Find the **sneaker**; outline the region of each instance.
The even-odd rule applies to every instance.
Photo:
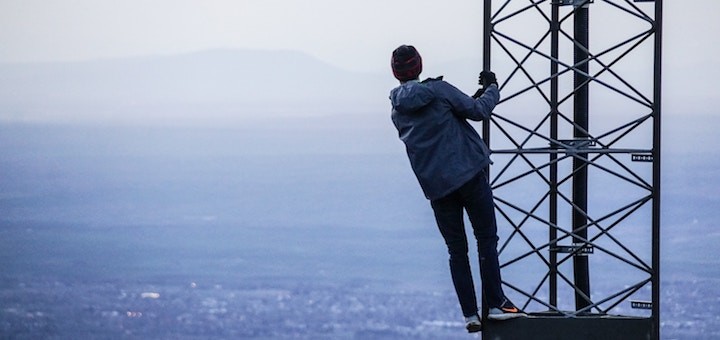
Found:
[[[506,320],[514,318],[523,317],[528,316],[523,311],[518,308],[510,301],[506,298],[502,304],[498,307],[494,307],[489,309],[488,315],[488,319],[493,320]]]
[[[469,333],[473,333],[481,331],[482,327],[482,325],[478,315],[476,314],[468,317],[465,317],[466,327],[466,328]]]

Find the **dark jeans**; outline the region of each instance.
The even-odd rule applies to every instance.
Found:
[[[463,209],[467,212],[477,243],[479,258],[483,297],[490,307],[498,307],[503,301],[504,295],[502,289],[497,250],[498,239],[492,192],[484,170],[480,173],[457,190],[444,197],[431,201],[432,206],[438,226],[448,248],[450,269],[453,282],[464,316],[474,315],[478,311],[476,295],[468,255],[468,243],[465,231]]]

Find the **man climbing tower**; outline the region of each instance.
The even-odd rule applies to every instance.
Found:
[[[426,197],[430,201],[437,224],[448,248],[450,272],[466,324],[467,332],[478,332],[482,327],[478,313],[477,301],[468,254],[468,243],[465,232],[463,211],[467,212],[477,243],[482,284],[482,293],[489,307],[487,318],[493,320],[502,320],[525,316],[503,293],[497,250],[498,239],[492,192],[484,169],[490,164],[489,148],[467,120],[479,121],[490,117],[492,111],[499,100],[499,91],[495,74],[484,70],[480,75],[483,87],[470,97],[439,77],[418,81],[423,66],[421,56],[413,46],[403,45],[393,51],[391,63],[393,74],[400,81],[400,85],[391,91],[392,120],[399,133],[399,138],[404,142],[411,166]]]

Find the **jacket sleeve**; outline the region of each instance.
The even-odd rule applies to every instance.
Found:
[[[490,85],[485,91],[481,97],[474,99],[453,86],[444,81],[443,91],[452,108],[453,113],[463,118],[478,121],[489,118],[500,98],[498,87],[494,84]]]

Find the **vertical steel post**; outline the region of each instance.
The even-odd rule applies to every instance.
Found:
[[[491,8],[492,0],[484,0],[484,14],[483,27],[484,31],[483,38],[483,70],[490,70],[491,66],[491,36],[492,32],[491,15]],[[483,138],[488,146],[489,148],[490,142],[490,119],[483,121],[483,131],[482,129]],[[487,173],[489,177],[489,170]]]
[[[559,89],[559,81],[558,77],[559,65],[557,61],[559,56],[559,4],[553,1],[551,9],[551,59],[550,72],[551,76],[550,87],[550,137],[553,142],[558,139]],[[549,208],[549,218],[550,222],[549,231],[549,249],[554,249],[557,245],[557,241],[558,232],[556,228],[558,221],[558,178],[557,153],[549,153],[550,161],[550,185]],[[558,276],[557,253],[550,250],[549,257],[549,304],[553,306],[557,307],[557,280]],[[552,142],[552,148],[557,150],[557,144]]]
[[[653,269],[652,286],[652,312],[654,339],[660,339],[660,219],[661,157],[661,83],[662,57],[662,8],[663,0],[655,0],[654,55],[654,75],[653,122],[654,126],[653,141],[653,195],[652,218],[652,265]]]
[[[574,72],[574,138],[579,141],[588,139],[589,118],[589,90],[588,77],[589,65],[588,60],[589,52],[589,10],[588,1],[584,1],[574,9],[574,64],[576,68]],[[573,201],[574,207],[572,216],[574,237],[573,238],[574,244],[579,247],[586,246],[587,235],[588,175],[587,153],[578,153],[573,162]],[[576,309],[581,310],[590,305],[590,286],[588,256],[579,248],[573,258],[574,278],[576,288],[575,299]],[[584,142],[578,142],[579,145],[585,145]]]
[[[484,0],[483,21],[483,70],[490,70],[491,64],[491,36],[492,32],[491,17],[491,8],[492,0]],[[490,120],[489,118],[483,121],[482,132],[482,137],[489,149],[490,147]],[[482,315],[487,315],[489,307],[488,306],[485,299],[484,289],[482,289],[482,296],[481,311]],[[490,179],[490,166],[488,165],[485,169],[489,181]],[[481,282],[483,288],[486,282]]]

